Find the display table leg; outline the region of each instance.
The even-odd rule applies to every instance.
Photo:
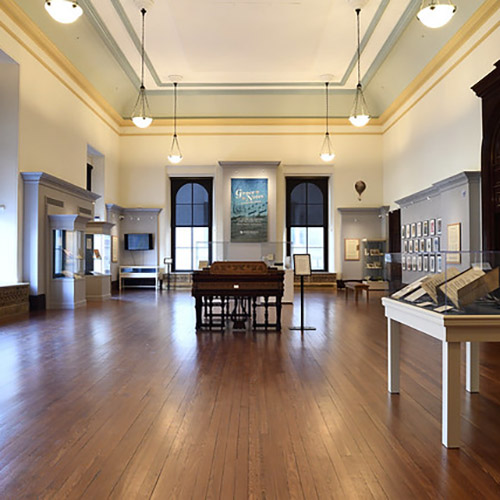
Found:
[[[400,391],[400,324],[394,320],[388,318],[388,360],[388,391],[391,393],[399,393]]]
[[[479,392],[479,343],[475,342],[466,342],[466,389],[468,392],[475,393]]]
[[[460,444],[460,342],[442,342],[442,444],[448,448],[458,448]]]

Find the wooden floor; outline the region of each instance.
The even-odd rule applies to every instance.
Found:
[[[53,311],[0,323],[0,499],[38,498],[197,499],[388,498],[500,498],[500,344],[481,346],[481,394],[462,393],[462,449],[449,451],[441,445],[440,346],[436,340],[402,330],[401,395],[387,394],[385,322],[377,293],[371,294],[370,303],[345,301],[343,295],[321,290],[308,292],[307,321],[318,329],[303,335],[285,328],[298,321],[299,307],[284,306],[284,333],[194,333],[194,304],[188,292],[129,291],[104,304],[95,304],[74,312]]]

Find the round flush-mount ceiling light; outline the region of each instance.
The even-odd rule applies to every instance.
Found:
[[[83,11],[76,0],[45,0],[45,8],[52,18],[58,22],[65,24],[69,24],[74,22],[82,15]]]

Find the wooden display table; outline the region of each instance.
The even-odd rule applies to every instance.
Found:
[[[460,353],[461,343],[466,342],[466,390],[470,392],[479,392],[479,342],[500,342],[500,315],[486,315],[442,314],[389,298],[382,298],[388,323],[388,389],[390,393],[399,393],[399,366],[400,324],[406,325],[422,333],[442,341],[442,444],[449,448],[458,448],[460,444]]]
[[[354,292],[355,301],[357,302],[358,301],[358,297],[364,290],[366,293],[366,299],[368,303],[369,297],[369,290],[370,288],[368,284],[360,283],[346,283],[345,285],[346,289],[345,291],[346,301],[348,298],[349,290],[353,290]]]

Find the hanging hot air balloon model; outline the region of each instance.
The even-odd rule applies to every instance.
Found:
[[[361,181],[357,181],[354,186],[356,191],[358,194],[358,200],[361,201],[361,196],[363,192],[364,192],[366,188],[366,184],[364,181],[360,180]]]

